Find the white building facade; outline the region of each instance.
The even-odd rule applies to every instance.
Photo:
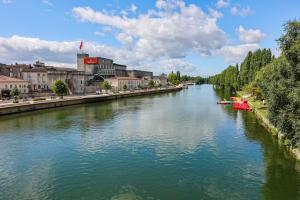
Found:
[[[27,81],[20,79],[4,76],[0,75],[0,91],[4,90],[8,90],[12,91],[15,87],[16,88],[20,91],[21,94],[27,94],[28,92],[28,81]]]

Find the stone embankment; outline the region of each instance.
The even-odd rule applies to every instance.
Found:
[[[58,99],[46,100],[34,102],[26,102],[11,104],[4,104],[0,105],[0,115],[5,115],[23,112],[33,111],[37,110],[53,108],[73,105],[87,103],[99,102],[104,101],[114,100],[124,98],[139,96],[143,96],[156,94],[174,92],[178,91],[182,89],[182,87],[174,87],[170,88],[155,89],[147,90],[141,90],[130,92],[116,93],[112,94],[92,95],[66,97],[62,99]]]

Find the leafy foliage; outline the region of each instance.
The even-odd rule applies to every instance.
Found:
[[[235,72],[232,66],[230,66],[221,73],[209,78],[208,82],[223,87],[232,87],[236,89],[241,88],[245,91],[252,94],[258,98],[266,100],[268,109],[268,116],[270,120],[284,135],[285,143],[293,147],[300,147],[300,74],[300,21],[295,20],[286,23],[284,26],[284,34],[277,40],[282,53],[282,55],[276,60],[269,49],[258,50],[254,52],[249,52],[241,64],[239,71],[237,66]]]
[[[178,77],[175,73],[171,72],[168,76],[168,80],[171,84],[176,85],[177,85],[179,81],[180,84],[180,80],[178,80]]]
[[[149,80],[148,83],[148,87],[150,88],[154,88],[155,86],[155,84],[153,80]]]
[[[8,89],[2,89],[1,92],[1,97],[4,98],[10,98],[11,96],[11,91]]]
[[[222,71],[221,73],[211,77],[209,77],[208,82],[212,84],[217,85],[223,88],[229,88],[237,90],[239,88],[239,84],[238,77],[239,72],[236,66],[230,66],[229,67]]]
[[[56,95],[61,96],[66,95],[68,92],[68,88],[66,84],[66,83],[61,80],[56,80],[53,84],[52,86],[52,90]]]
[[[105,90],[109,90],[113,88],[112,87],[108,81],[106,80],[100,84],[100,88]]]
[[[125,92],[128,88],[126,84],[123,85],[123,90],[125,90]]]
[[[20,95],[20,90],[16,87],[15,86],[11,92],[12,96],[16,98]]]

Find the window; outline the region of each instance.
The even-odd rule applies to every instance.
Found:
[[[81,79],[81,84],[83,84],[83,81]]]

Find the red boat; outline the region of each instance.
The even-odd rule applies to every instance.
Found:
[[[243,101],[234,102],[233,104],[233,108],[239,110],[252,110],[250,106],[249,105],[247,100],[241,100]]]

